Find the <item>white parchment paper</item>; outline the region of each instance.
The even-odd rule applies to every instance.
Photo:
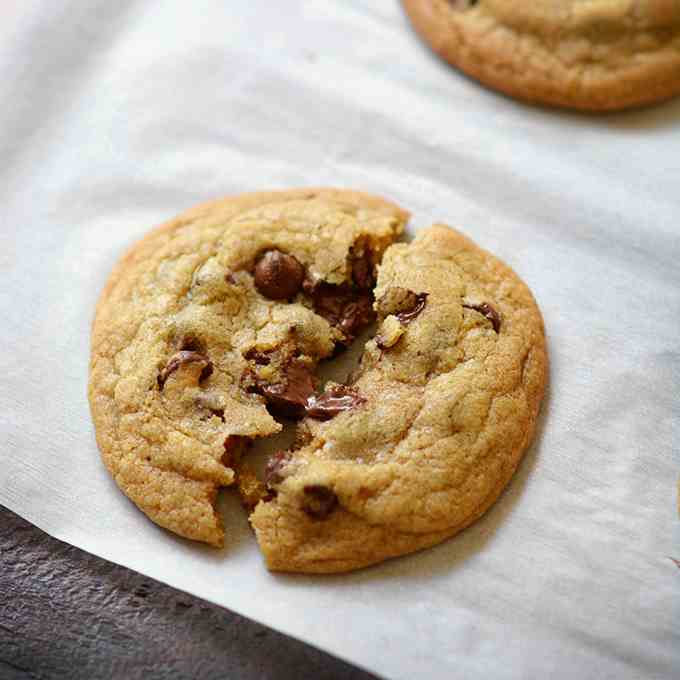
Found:
[[[237,611],[391,678],[582,678],[651,679],[680,677],[680,570],[668,557],[680,558],[680,530],[676,502],[680,374],[680,100],[641,112],[595,117],[529,108],[486,91],[435,59],[412,32],[397,2],[385,0],[195,0],[191,2],[120,0],[5,2],[0,5],[0,502],[61,540]],[[155,527],[119,492],[99,461],[86,401],[89,328],[96,299],[111,268],[124,249],[151,227],[198,202],[242,191],[308,185],[348,186],[383,194],[414,211],[413,231],[438,219],[449,222],[510,263],[531,286],[544,312],[551,351],[551,383],[538,437],[506,494],[481,522],[440,547],[350,575],[324,579],[267,574],[244,518],[233,498],[226,498],[228,540],[223,552],[187,543]]]

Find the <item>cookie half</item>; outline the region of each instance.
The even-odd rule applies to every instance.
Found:
[[[375,294],[379,326],[375,338],[367,343],[360,367],[351,380],[351,391],[358,398],[351,408],[326,421],[307,417],[300,426],[305,435],[298,450],[279,454],[270,467],[268,481],[275,497],[257,506],[251,520],[270,569],[287,571],[332,572],[354,569],[441,542],[478,518],[496,499],[510,479],[532,437],[547,378],[547,358],[542,318],[530,291],[508,267],[449,227],[437,225],[420,232],[413,243],[388,247],[380,266]]]
[[[516,98],[532,102],[591,111],[619,110],[658,102],[680,93],[680,0],[535,0],[531,2],[512,2],[508,0],[402,0],[414,27],[439,55],[466,73],[488,86]]]
[[[99,300],[92,330],[89,399],[98,442],[105,464],[123,492],[157,524],[185,537],[220,546],[224,543],[223,523],[213,507],[219,487],[232,485],[248,441],[278,432],[283,428],[267,408],[277,415],[300,416],[314,387],[313,373],[318,361],[329,356],[370,320],[372,271],[385,248],[401,233],[409,214],[388,202],[359,192],[315,189],[242,195],[198,207],[159,228],[131,248],[115,268]]]

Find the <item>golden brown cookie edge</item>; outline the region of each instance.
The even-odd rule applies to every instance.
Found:
[[[556,87],[554,80],[532,71],[519,76],[522,64],[514,61],[515,72],[513,77],[508,77],[508,71],[494,68],[489,64],[495,60],[496,55],[484,40],[475,46],[475,50],[463,53],[460,48],[460,34],[456,36],[439,22],[433,11],[437,0],[401,0],[407,15],[417,33],[434,52],[450,64],[488,88],[527,103],[594,113],[604,113],[644,107],[664,102],[680,94],[680,54],[676,51],[669,60],[666,53],[626,71],[625,78],[620,74],[599,80],[589,87],[578,92],[567,93],[564,88]],[[504,57],[514,54],[512,50],[508,50]]]

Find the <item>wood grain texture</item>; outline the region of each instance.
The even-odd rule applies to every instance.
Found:
[[[232,680],[247,680],[323,678],[333,680],[368,680],[374,677],[316,649],[264,627],[245,618],[93,556],[54,539],[0,505],[0,676],[3,680],[68,678],[74,680],[98,678],[178,678],[228,678]]]

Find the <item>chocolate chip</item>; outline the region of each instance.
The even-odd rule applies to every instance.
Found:
[[[370,296],[363,295],[346,305],[343,310],[343,315],[341,320],[339,326],[347,338],[354,338],[361,330],[375,319],[375,315],[372,306],[372,302]]]
[[[320,285],[321,281],[314,279],[311,275],[307,274],[303,280],[302,289],[306,295],[313,296],[317,286]]]
[[[382,316],[395,315],[403,325],[407,325],[413,321],[424,309],[427,303],[428,293],[415,293],[414,291],[401,287],[389,287],[381,298],[377,301],[378,313]]]
[[[170,375],[182,366],[192,363],[203,363],[204,366],[199,377],[199,382],[204,380],[212,374],[213,370],[213,364],[205,355],[199,352],[191,350],[181,350],[174,355],[169,361],[163,370],[158,374],[157,379],[159,389],[163,390],[165,383]]]
[[[348,341],[352,340],[363,328],[374,320],[375,316],[372,306],[372,294],[367,291],[358,290],[346,285],[335,285],[324,282],[319,282],[313,287],[312,300],[315,312],[326,319],[330,324],[339,328],[343,333]]]
[[[272,486],[280,484],[284,480],[283,469],[290,460],[290,453],[282,451],[279,451],[275,453],[268,459],[265,470],[265,482],[268,486]]]
[[[310,396],[306,405],[306,415],[314,419],[324,421],[332,418],[340,413],[354,408],[366,402],[366,399],[358,393],[355,388],[343,385],[336,385],[328,388],[323,394]]]
[[[304,496],[304,500],[302,506],[302,510],[313,519],[322,520],[326,519],[331,514],[338,504],[338,499],[336,494],[324,485],[307,485],[303,488]]]
[[[294,418],[301,418],[305,411],[305,407],[310,396],[314,394],[314,379],[312,368],[307,364],[299,360],[293,359],[281,370],[281,380],[272,384],[251,372],[248,377],[251,383],[251,390],[263,396],[271,410],[275,413],[285,417]]]
[[[345,286],[338,286],[324,282],[318,282],[314,286],[311,292],[313,299],[312,300],[315,312],[322,316],[333,325],[338,325],[342,318],[344,308],[351,298],[351,294],[349,288]]]
[[[373,262],[370,249],[365,246],[361,255],[357,257],[352,254],[352,278],[355,285],[364,290],[371,289],[375,283]]]
[[[247,360],[254,361],[258,365],[269,365],[271,361],[271,358],[267,352],[261,351],[256,348],[250,348],[244,355]]]
[[[412,308],[398,313],[396,315],[399,320],[403,325],[407,325],[413,321],[425,308],[427,301],[428,293],[420,293],[415,295],[415,300]]]
[[[226,467],[234,467],[239,462],[241,455],[243,441],[243,437],[236,435],[230,435],[225,438],[223,445],[224,451],[221,461]]]
[[[294,257],[277,250],[271,250],[264,253],[256,263],[254,271],[254,278],[255,286],[262,295],[270,299],[277,300],[289,299],[295,296],[302,286],[305,275],[305,270],[302,264]]]
[[[501,318],[499,313],[488,303],[484,302],[479,304],[467,304],[463,303],[463,308],[471,309],[481,314],[491,322],[493,329],[496,333],[499,333],[501,325]]]

